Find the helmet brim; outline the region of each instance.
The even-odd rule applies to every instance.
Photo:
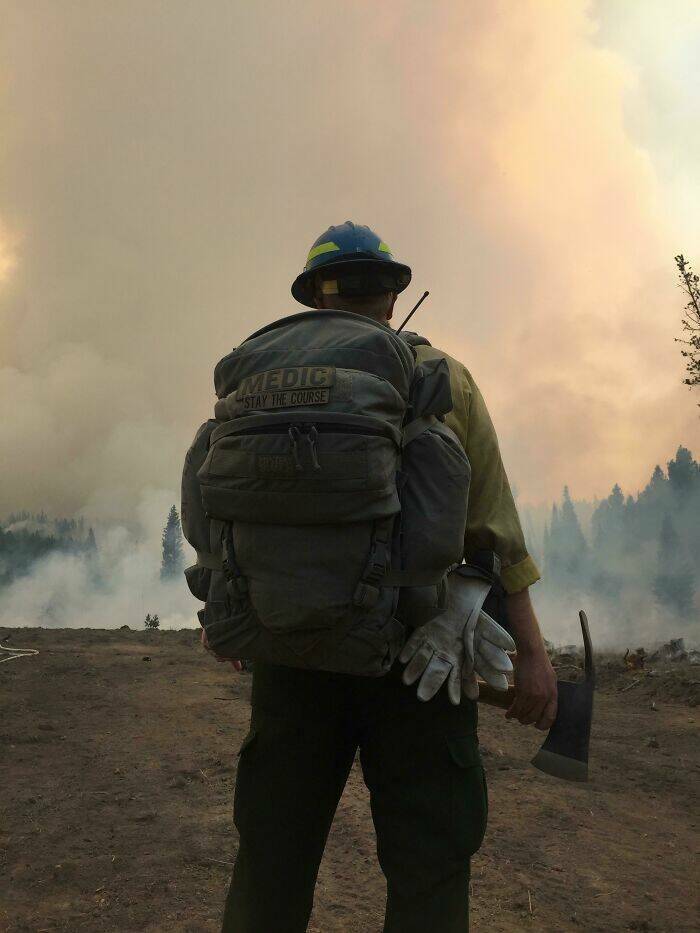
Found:
[[[346,257],[336,262],[328,262],[318,267],[304,271],[297,276],[292,285],[291,290],[292,296],[303,305],[310,308],[316,308],[314,300],[315,295],[314,284],[314,279],[317,274],[334,272],[341,276],[343,270],[349,270],[358,263],[362,263],[367,266],[375,266],[384,271],[388,271],[397,277],[396,288],[392,289],[399,293],[405,289],[410,282],[412,273],[407,265],[390,260],[382,260],[359,253],[354,257],[350,258]],[[402,284],[398,280],[399,276],[406,279]]]

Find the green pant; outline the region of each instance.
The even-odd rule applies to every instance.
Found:
[[[465,933],[468,929],[468,893],[470,857],[480,846],[485,830],[487,811],[486,786],[478,750],[476,703],[464,699],[458,708],[450,704],[444,688],[428,703],[417,700],[416,687],[402,685],[400,663],[385,677],[370,678],[281,667],[256,663],[254,667],[251,730],[241,746],[234,805],[234,820],[241,839],[224,915],[223,933],[304,933],[310,917],[317,874],[332,820],[358,747],[377,837],[378,860],[388,882],[384,933]]]

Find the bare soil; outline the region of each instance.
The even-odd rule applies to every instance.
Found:
[[[106,931],[216,931],[237,843],[231,812],[237,753],[249,720],[250,675],[218,664],[199,648],[197,631],[147,632],[92,630],[0,629],[0,643],[39,648],[40,655],[0,664],[0,930],[15,933]],[[604,664],[595,712],[589,785],[568,784],[541,774],[528,764],[543,735],[505,720],[499,711],[482,708],[481,739],[490,792],[490,818],[486,841],[472,863],[472,930],[505,933],[516,931],[698,931],[698,790],[700,770],[697,699],[700,667],[668,664],[649,677],[610,659]],[[340,804],[320,874],[310,933],[377,933],[381,930],[385,884],[377,863],[366,791],[356,766]]]

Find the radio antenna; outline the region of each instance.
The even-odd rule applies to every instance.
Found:
[[[401,325],[398,329],[397,333],[401,332],[422,303],[429,295],[429,291],[426,290],[422,296],[410,312]]]

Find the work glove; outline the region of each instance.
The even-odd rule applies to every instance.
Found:
[[[477,624],[483,603],[490,589],[491,583],[481,578],[465,577],[452,573],[447,580],[446,611],[439,616],[416,629],[408,639],[399,656],[399,660],[406,665],[402,677],[404,683],[410,685],[419,680],[417,695],[420,700],[426,701],[432,698],[446,681],[450,701],[457,706],[460,702],[464,676],[467,643],[471,646],[470,667],[475,686],[473,658]]]
[[[465,654],[462,670],[462,689],[469,699],[476,700],[479,694],[477,674],[496,690],[504,691],[508,689],[507,673],[514,669],[507,652],[515,652],[516,646],[510,635],[482,607],[491,585],[483,577],[475,576],[463,565],[448,576],[449,593],[453,604],[458,611],[468,616],[463,631]]]
[[[461,689],[461,671],[464,660],[464,646],[461,626],[446,612],[415,630],[405,644],[399,656],[399,660],[406,665],[402,677],[404,684],[410,685],[419,679],[417,695],[420,700],[426,701],[432,699],[446,680],[449,699],[453,704],[458,705],[460,701]]]
[[[512,662],[507,652],[513,652],[517,649],[509,633],[481,608],[476,619],[470,618],[464,630],[465,654],[462,670],[462,689],[469,699],[477,700],[479,693],[477,674],[495,690],[504,691],[508,690],[508,680],[506,675],[513,670]]]
[[[402,677],[404,683],[410,685],[419,680],[417,697],[425,701],[431,699],[446,681],[450,701],[455,705],[460,704],[462,690],[469,699],[478,699],[477,674],[497,690],[506,690],[508,686],[506,673],[512,670],[512,663],[506,652],[515,650],[515,645],[509,634],[482,608],[491,586],[490,582],[478,577],[466,576],[454,571],[447,579],[447,606],[444,613],[415,630],[407,641],[399,656],[399,660],[406,665]]]

